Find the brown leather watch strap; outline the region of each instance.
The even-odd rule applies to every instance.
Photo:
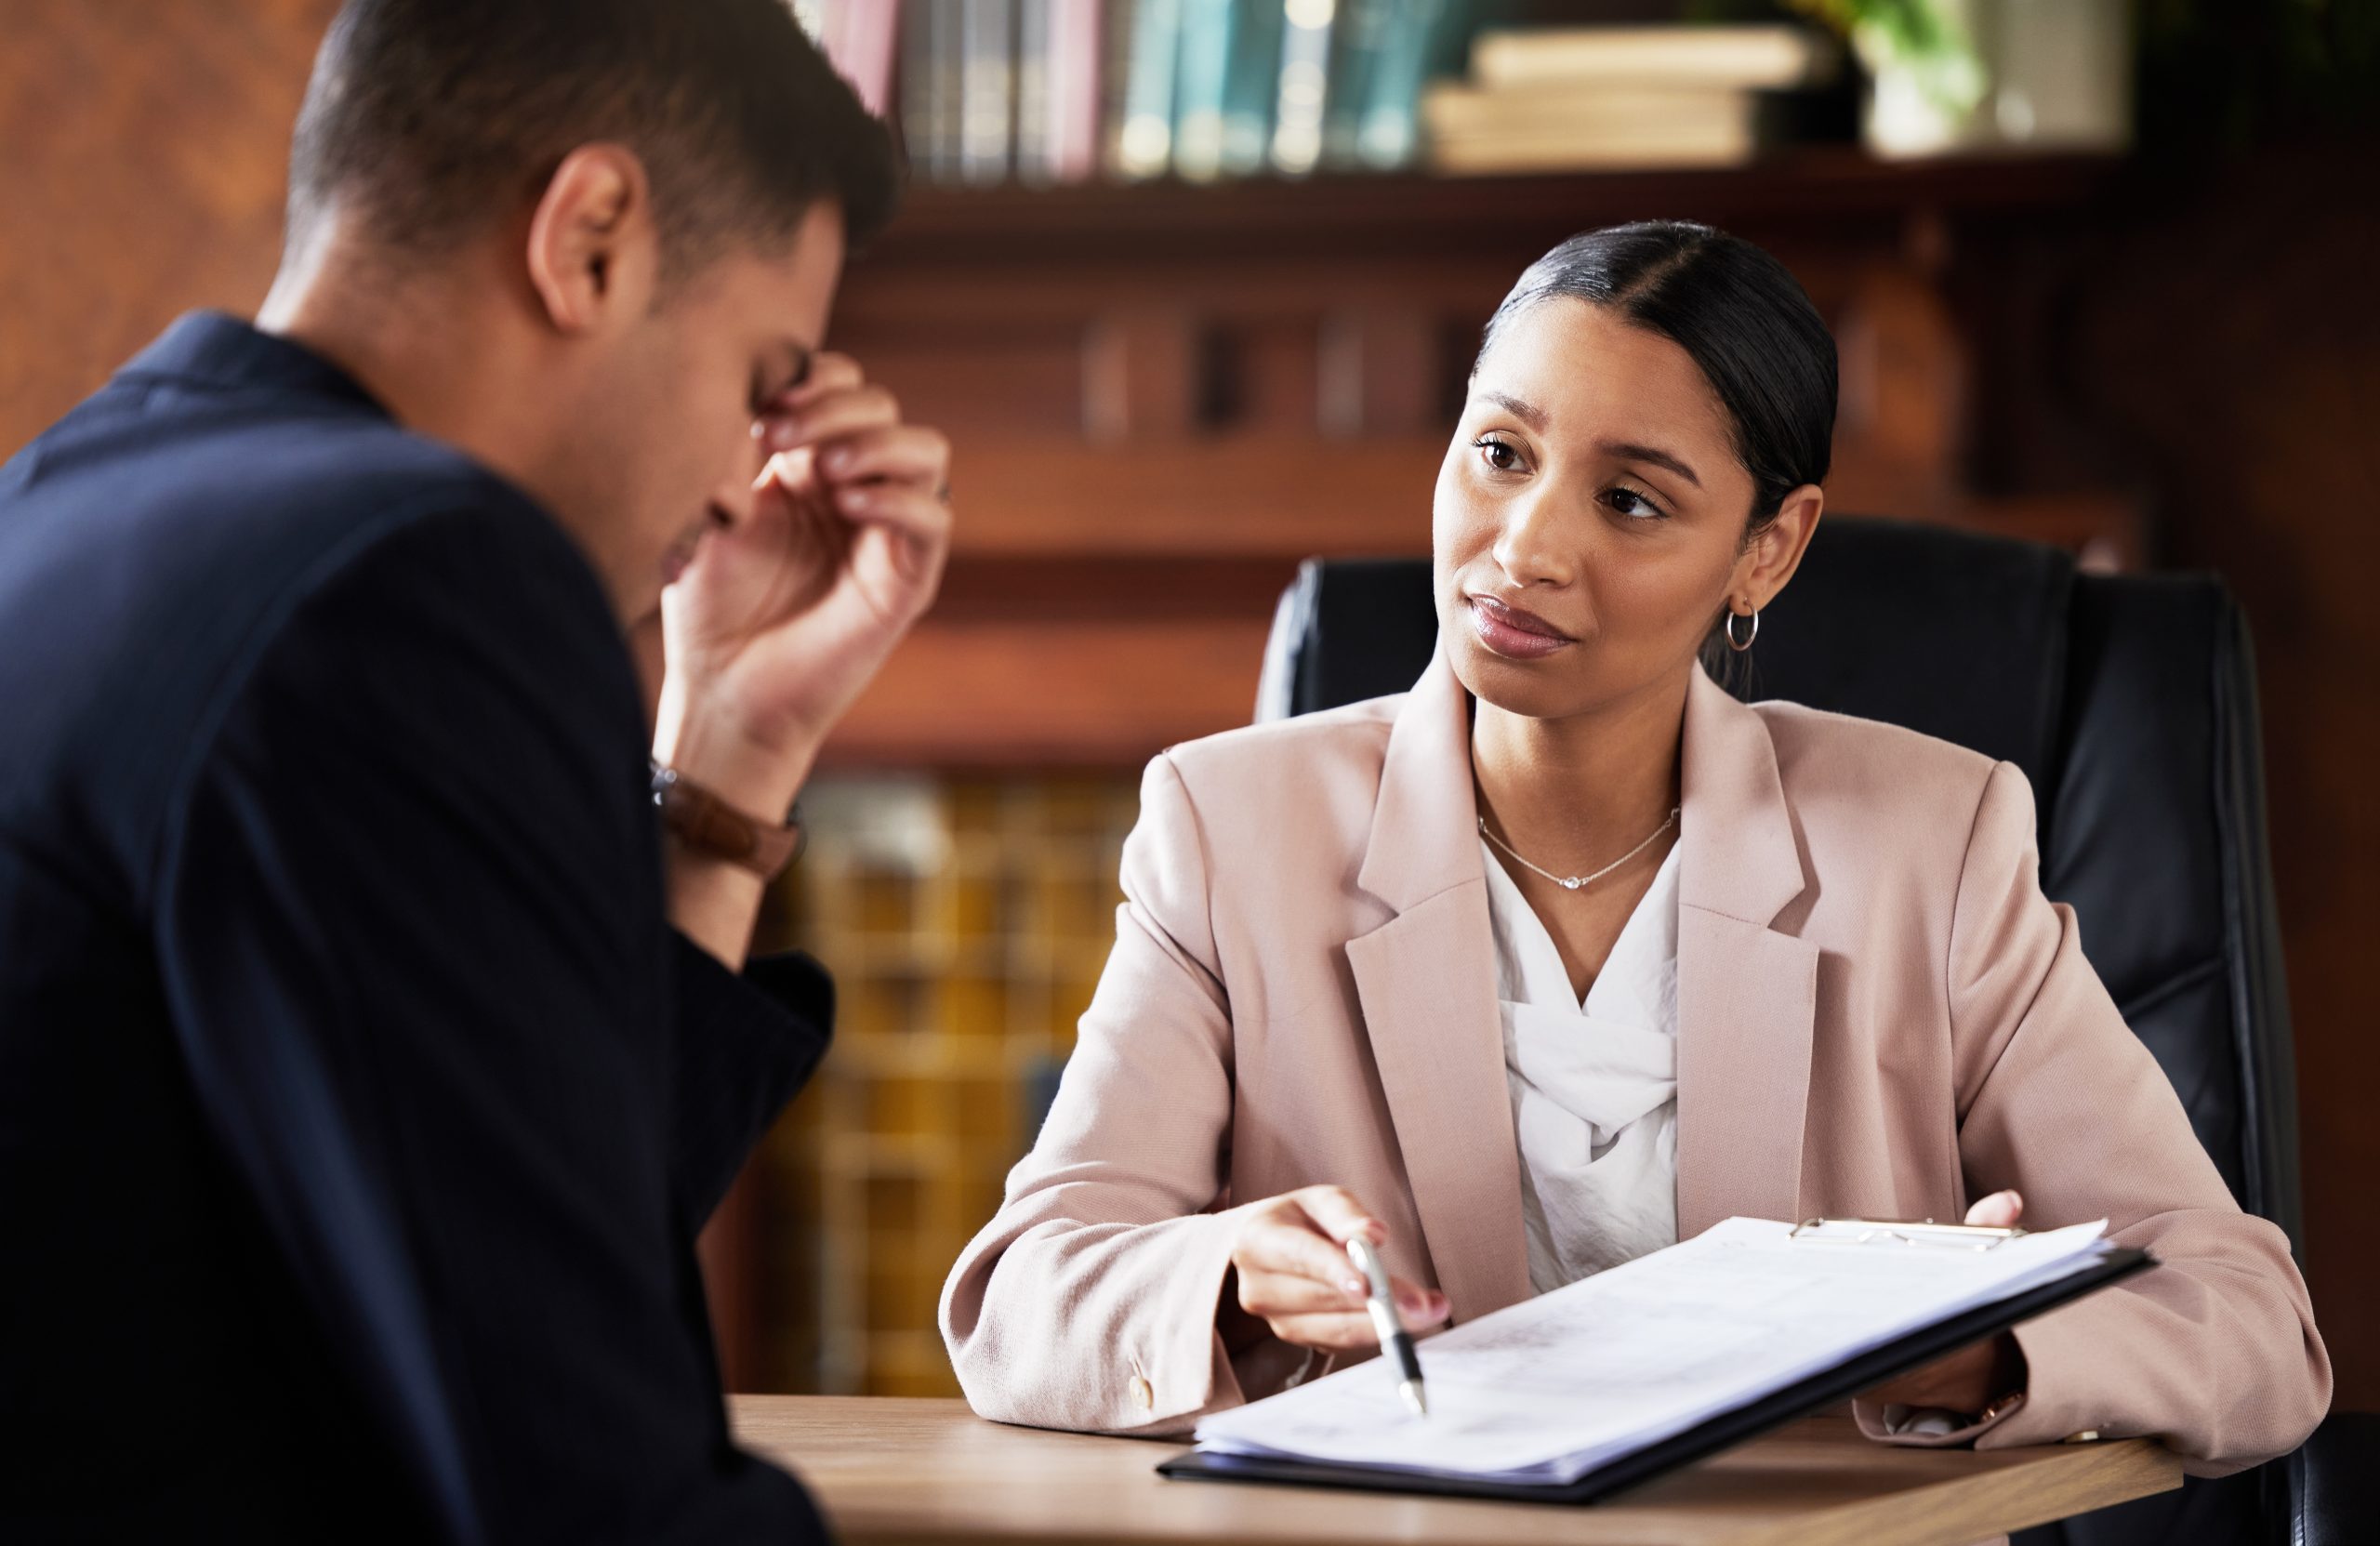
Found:
[[[652,793],[665,829],[689,851],[737,865],[771,880],[781,874],[800,852],[805,837],[797,808],[780,826],[751,815],[671,769],[656,764],[652,769]]]

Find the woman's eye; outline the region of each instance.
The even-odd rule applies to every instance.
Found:
[[[1519,465],[1519,456],[1516,449],[1508,443],[1493,436],[1486,436],[1473,443],[1489,467],[1501,471],[1516,470]]]
[[[1605,497],[1617,513],[1638,519],[1661,519],[1667,513],[1636,490],[1620,487],[1610,490]]]

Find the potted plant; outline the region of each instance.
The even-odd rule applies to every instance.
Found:
[[[1993,149],[2118,151],[2131,143],[2131,16],[2126,0],[1792,0],[1793,7],[1843,34],[1871,77],[1862,127],[1870,151],[1882,157],[1901,158]]]

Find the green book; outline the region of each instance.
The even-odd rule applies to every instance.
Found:
[[[1282,61],[1286,8],[1282,0],[1233,0],[1235,11],[1231,55],[1223,91],[1222,167],[1226,176],[1247,176],[1263,171],[1266,165]]]
[[[1236,0],[1180,0],[1181,8],[1172,153],[1174,171],[1188,180],[1212,180],[1223,171],[1225,94],[1237,17]]]
[[[1406,0],[1395,7],[1372,57],[1362,100],[1356,110],[1354,152],[1355,163],[1368,170],[1394,171],[1412,164],[1418,148],[1417,112],[1419,99],[1438,35],[1451,12],[1461,8],[1444,0]]]
[[[1133,13],[1130,52],[1119,146],[1119,171],[1130,179],[1162,176],[1172,163],[1173,111],[1181,17],[1181,0],[1140,0]]]
[[[1327,169],[1349,169],[1359,165],[1358,129],[1388,41],[1397,25],[1398,0],[1339,0],[1331,45],[1328,91],[1323,112],[1320,165]]]
[[[1270,152],[1273,167],[1284,176],[1302,176],[1313,171],[1320,159],[1336,9],[1330,0],[1283,0],[1283,27],[1276,112]]]

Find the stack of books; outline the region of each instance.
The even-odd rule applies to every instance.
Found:
[[[1827,34],[1793,25],[1660,26],[1482,31],[1473,44],[1469,81],[1433,86],[1421,101],[1432,170],[1457,175],[1738,165],[1754,159],[1778,119],[1778,97],[1830,85],[1841,68],[1840,49]]]
[[[1420,152],[1417,110],[1425,79],[1458,68],[1470,33],[1471,0],[792,0],[795,10],[874,111],[896,117],[914,175],[921,181],[974,184],[1179,178],[1193,180],[1332,171],[1394,171],[1414,165]]]

